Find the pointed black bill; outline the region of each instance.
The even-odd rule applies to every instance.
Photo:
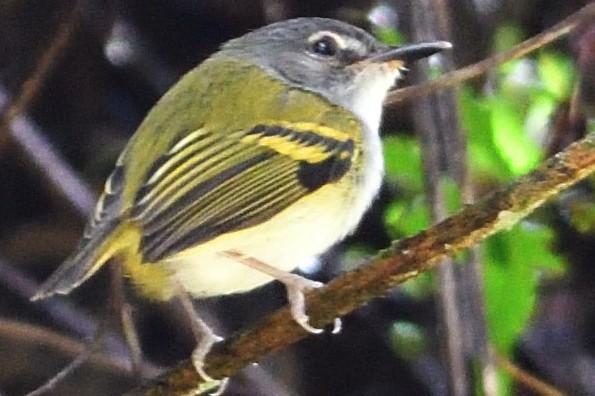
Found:
[[[452,48],[452,44],[446,41],[438,41],[434,42],[429,42],[410,44],[397,47],[390,47],[384,52],[373,56],[369,58],[369,62],[380,63],[388,62],[394,60],[400,60],[408,63],[431,56],[432,55],[441,51]]]

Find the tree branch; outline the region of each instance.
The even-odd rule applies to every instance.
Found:
[[[505,189],[494,192],[453,216],[416,235],[393,243],[391,247],[381,252],[367,264],[332,281],[324,288],[307,295],[308,312],[313,326],[319,327],[332,323],[337,315],[343,316],[375,298],[384,296],[397,285],[433,267],[442,260],[484,240],[496,232],[510,228],[554,195],[580,181],[595,171],[595,134],[590,134],[582,140],[571,145],[564,151],[550,158],[532,172],[522,177]],[[206,371],[215,378],[232,376],[246,366],[261,359],[266,355],[289,345],[309,335],[292,318],[288,309],[284,308],[264,319],[258,326],[228,339],[217,347],[206,359]],[[131,391],[128,395],[183,395],[196,388],[201,381],[189,359],[171,371],[151,382],[147,386]]]
[[[552,27],[541,33],[527,40],[507,51],[500,53],[468,66],[445,74],[433,80],[417,85],[396,90],[390,93],[385,102],[385,106],[388,106],[414,98],[414,97],[423,96],[441,89],[458,85],[464,81],[478,76],[499,65],[508,61],[522,57],[535,50],[570,33],[578,26],[591,20],[595,19],[595,3],[591,3]]]

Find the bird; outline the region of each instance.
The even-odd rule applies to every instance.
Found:
[[[191,299],[247,292],[277,279],[285,284],[293,318],[307,331],[315,333],[322,331],[310,325],[304,304],[304,292],[323,285],[291,272],[299,265],[320,254],[353,232],[380,190],[384,167],[379,129],[385,96],[404,75],[407,64],[452,47],[448,42],[440,41],[394,46],[385,45],[361,29],[347,23],[325,18],[299,18],[270,24],[223,44],[220,50],[184,75],[151,109],[118,158],[81,239],[71,256],[45,281],[31,300],[70,293],[114,257],[122,264],[123,272],[141,296],[162,301],[178,298],[192,311]],[[192,322],[198,342],[192,357],[196,369],[204,379],[210,378],[204,370],[204,358],[219,338],[196,312]]]

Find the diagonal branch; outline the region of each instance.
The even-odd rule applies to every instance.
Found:
[[[496,191],[451,217],[416,235],[393,243],[391,247],[381,252],[367,264],[332,281],[326,287],[307,295],[308,312],[313,326],[319,327],[332,323],[337,315],[345,315],[375,298],[384,296],[395,286],[433,267],[442,260],[484,240],[496,232],[510,228],[554,195],[575,184],[595,171],[595,132],[546,161],[539,167],[502,190]],[[291,319],[289,310],[284,308],[263,320],[257,327],[230,338],[209,355],[206,361],[206,371],[215,378],[232,376],[246,366],[261,359],[268,354],[285,347],[309,335]],[[143,387],[132,391],[128,395],[183,395],[194,390],[201,380],[189,360]]]
[[[37,95],[43,84],[55,65],[57,58],[62,54],[69,43],[72,36],[78,25],[80,9],[80,5],[77,1],[67,17],[61,25],[59,30],[39,60],[32,75],[26,80],[16,98],[6,109],[2,109],[3,105],[0,106],[0,131],[11,125],[14,120],[21,114],[25,112]],[[0,134],[0,150],[4,145],[8,135],[4,134]]]
[[[495,55],[473,64],[445,74],[433,80],[417,85],[396,90],[390,93],[385,102],[385,106],[391,105],[405,101],[434,92],[447,87],[452,87],[458,85],[464,81],[478,76],[499,65],[508,61],[522,57],[535,50],[570,33],[579,26],[595,19],[595,2],[586,6],[552,27],[541,33],[527,40],[507,51]]]

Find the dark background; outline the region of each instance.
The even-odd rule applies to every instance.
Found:
[[[24,112],[97,195],[120,150],[152,105],[179,76],[216,50],[221,43],[267,23],[298,16],[322,16],[341,19],[370,30],[369,13],[380,4],[372,1],[261,0],[142,0],[134,1],[80,1],[80,10],[71,22],[77,25],[49,74],[39,83],[37,96]],[[80,311],[65,314],[77,325],[88,323],[84,311],[95,321],[109,314],[109,282],[106,270],[66,298],[37,305],[26,300],[34,283],[45,279],[73,249],[86,220],[39,171],[7,133],[4,121],[0,130],[0,284],[0,395],[22,395],[43,383],[72,359],[80,345],[92,332],[79,332],[59,318],[55,311],[74,307]],[[343,333],[333,336],[326,334],[309,338],[261,363],[261,369],[251,368],[233,383],[228,394],[257,395],[396,395],[445,394],[445,379],[436,345],[427,345],[427,352],[413,361],[402,360],[392,351],[387,333],[394,320],[407,319],[435,331],[433,300],[414,300],[398,290],[386,299],[376,301],[345,318]],[[595,377],[594,332],[593,238],[578,234],[560,221],[559,248],[569,259],[570,270],[565,279],[543,288],[542,305],[550,307],[535,319],[536,326],[520,340],[517,350],[518,364],[562,388],[577,394],[595,394],[589,383],[573,375],[573,369],[554,363],[559,355],[572,362],[584,362]],[[73,8],[73,1],[0,1],[0,85],[13,97],[38,67],[38,61]],[[530,35],[536,34],[588,3],[580,0],[480,1],[453,1],[455,61],[459,67],[487,56],[495,26],[502,21],[518,24]],[[176,304],[147,304],[128,292],[146,359],[163,367],[188,357],[193,347],[193,338]],[[225,336],[241,329],[284,304],[284,290],[274,283],[249,294],[197,303],[198,307]],[[132,376],[112,361],[94,360],[80,368],[51,394],[103,395],[118,394],[133,385]],[[382,220],[383,207],[395,192],[386,188],[356,234],[324,256],[324,267],[313,277],[325,281],[342,271],[341,260],[345,247],[357,244],[376,250],[389,244]],[[396,130],[412,130],[408,104],[386,110],[383,132],[388,134]],[[385,1],[398,15],[398,28],[408,36],[409,1]],[[118,50],[118,37],[124,37],[132,55],[118,58],[105,53]],[[126,351],[116,345],[114,353],[126,358]],[[568,41],[555,44],[569,53]],[[517,389],[520,394],[531,394],[528,390]]]

